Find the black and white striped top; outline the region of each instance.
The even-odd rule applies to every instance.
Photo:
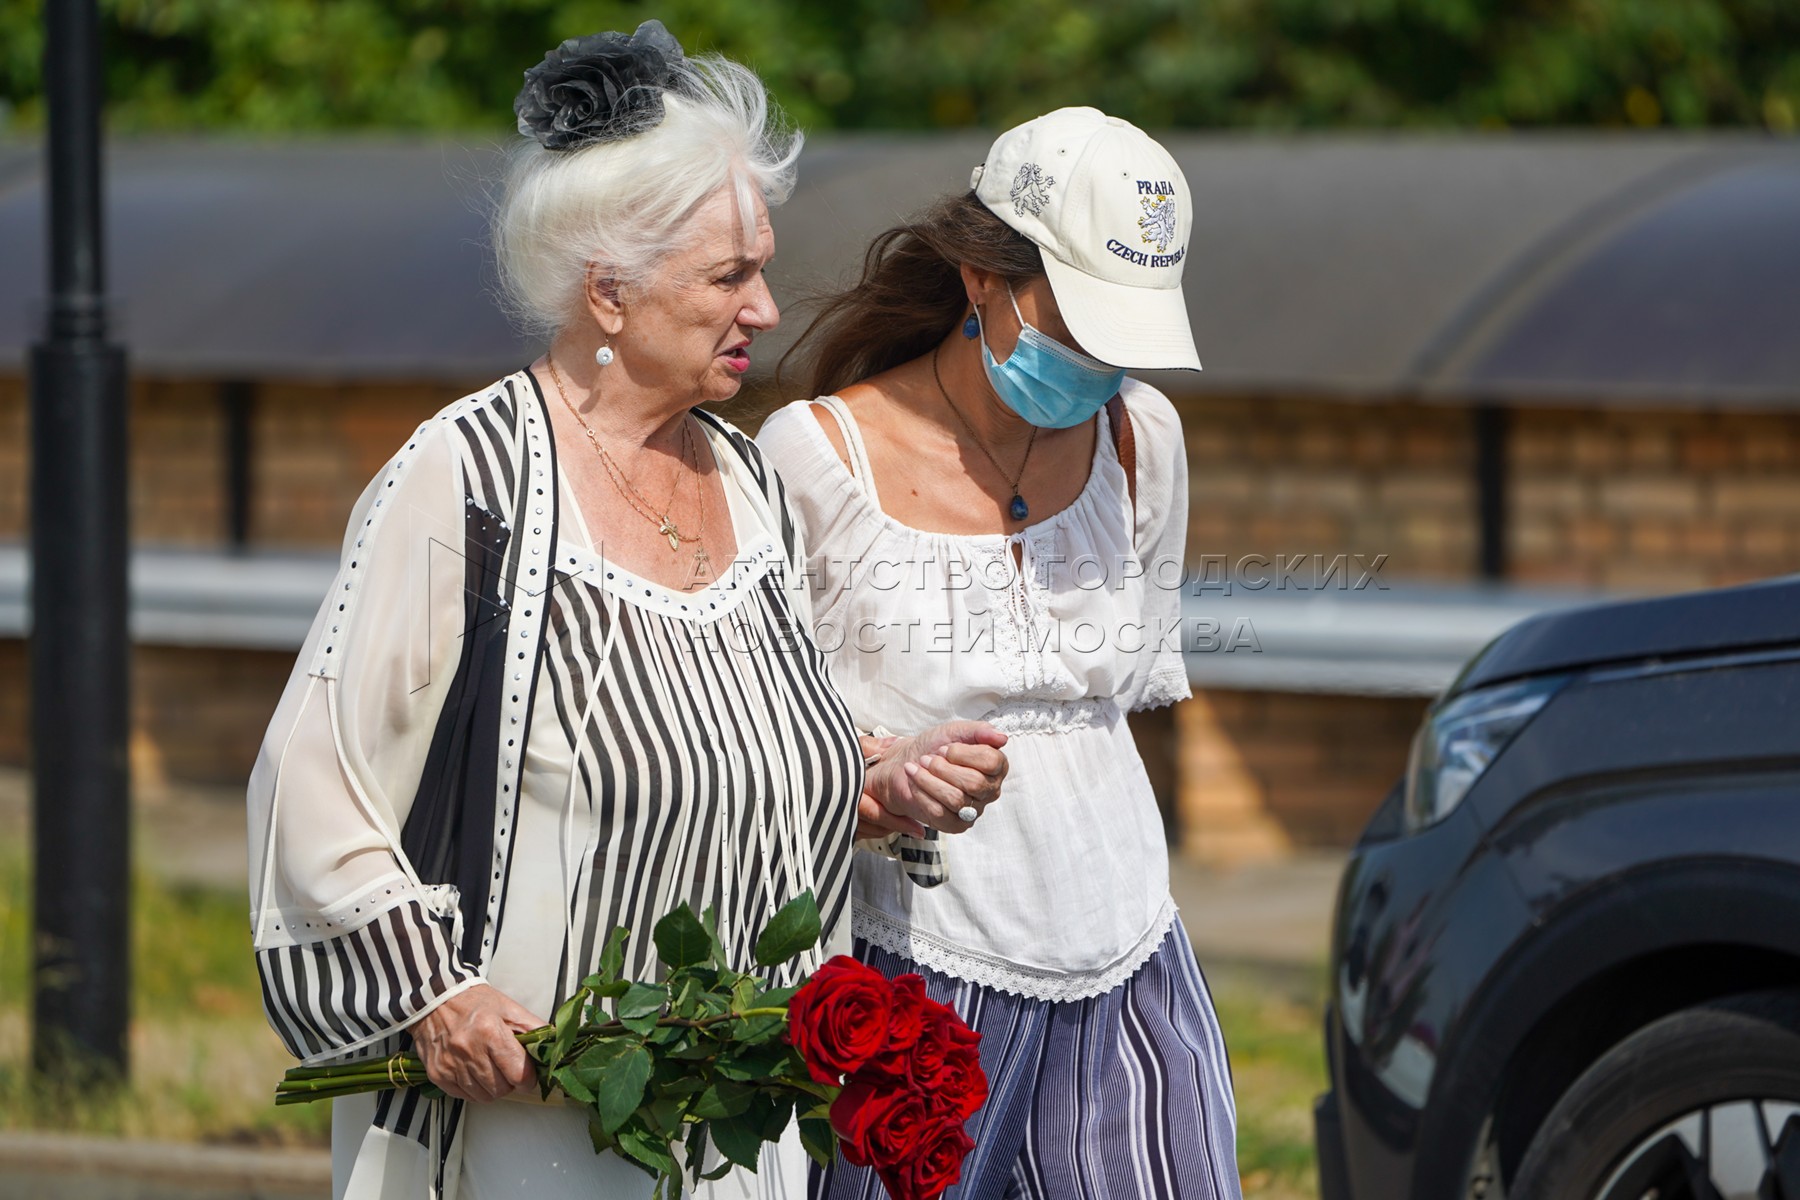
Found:
[[[725,950],[743,968],[768,917],[806,888],[817,895],[828,939],[801,967],[848,946],[847,893],[861,762],[852,721],[813,642],[806,590],[797,584],[804,555],[781,483],[746,437],[706,413],[697,414],[721,470],[739,553],[707,589],[676,593],[608,562],[559,475],[547,409],[530,372],[520,372],[428,419],[358,499],[345,538],[342,563],[270,726],[250,784],[252,918],[268,1018],[291,1052],[309,1062],[393,1052],[411,1021],[457,991],[487,981],[543,1017],[592,969],[611,926],[628,927],[627,974],[655,977],[651,925],[677,904],[716,909]],[[439,1176],[454,1144],[460,1107],[400,1091],[382,1099],[375,1127],[436,1149]]]

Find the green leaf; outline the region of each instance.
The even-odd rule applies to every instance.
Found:
[[[754,977],[746,975],[734,975],[729,982],[722,978],[720,984],[730,995],[732,1008],[743,1009],[762,1006],[754,1004],[757,988],[757,981]]]
[[[549,1056],[542,1061],[552,1064],[563,1062],[580,1031],[582,1010],[587,998],[586,988],[578,987],[575,992],[557,1007],[552,1023],[555,1031]]]
[[[798,1124],[801,1141],[808,1154],[822,1167],[830,1167],[837,1154],[837,1140],[828,1120],[802,1118]]]
[[[843,1089],[837,1086],[817,1083],[809,1078],[797,1077],[784,1077],[781,1081],[782,1086],[813,1096],[827,1104],[835,1100]],[[799,1069],[804,1070],[803,1066]]]
[[[657,922],[653,936],[660,960],[671,969],[695,965],[706,962],[710,954],[711,939],[690,907],[685,902]]]
[[[725,1117],[736,1116],[747,1111],[756,1092],[751,1086],[728,1079],[719,1079],[708,1086],[693,1103],[691,1111],[696,1116],[707,1120]]]
[[[551,1078],[566,1094],[583,1104],[592,1105],[595,1099],[593,1091],[577,1072],[575,1067],[560,1068],[552,1072]]]
[[[616,1148],[616,1139],[609,1133],[602,1128],[597,1118],[590,1114],[588,1122],[588,1130],[593,1147],[596,1154]]]
[[[690,978],[684,978],[679,987],[674,993],[670,1005],[671,1015],[692,1019],[700,1015],[697,997],[703,993],[698,982]]]
[[[617,1015],[620,1019],[641,1017],[647,1014],[660,1015],[669,1000],[666,986],[632,982],[617,1004]]]
[[[752,1120],[747,1114],[713,1120],[709,1124],[713,1142],[730,1162],[755,1171],[762,1142],[759,1122]]]
[[[717,922],[715,905],[708,905],[702,915],[702,925],[709,939],[710,949],[708,960],[713,966],[723,968],[726,962],[725,951],[717,933]]]
[[[787,1048],[783,1045],[747,1047],[721,1055],[715,1069],[722,1078],[740,1081],[749,1081],[766,1079],[776,1075],[789,1057]]]
[[[765,1141],[777,1141],[785,1130],[795,1110],[795,1102],[791,1097],[783,1098],[767,1097],[770,1102],[768,1109],[763,1115],[761,1132]]]
[[[679,1175],[679,1169],[670,1151],[668,1138],[640,1127],[634,1126],[620,1131],[617,1141],[619,1151],[655,1175]]]
[[[685,968],[682,973],[684,978],[694,981],[700,990],[712,990],[720,987],[721,972],[715,968],[703,964]]]
[[[619,979],[623,968],[623,949],[630,935],[629,930],[615,925],[610,931],[600,957],[598,972],[605,982],[609,983]]]
[[[688,1100],[684,1097],[665,1095],[649,1102],[643,1109],[649,1123],[658,1131],[675,1134],[680,1132],[683,1118],[688,1106]]]
[[[821,933],[820,917],[812,892],[807,890],[783,907],[771,920],[758,939],[755,948],[756,961],[763,966],[779,965],[816,945]]]
[[[767,1015],[744,1018],[740,1017],[728,1022],[734,1039],[742,1044],[754,1046],[769,1043],[786,1028],[786,1018],[782,1016]]]
[[[744,1006],[757,1008],[772,1007],[787,1007],[799,989],[797,986],[766,990],[754,995],[751,1003]]]
[[[631,985],[631,981],[621,980],[613,980],[589,988],[595,998],[610,999],[624,995]],[[589,976],[590,980],[598,979],[598,976]]]
[[[656,1091],[662,1095],[674,1097],[684,1097],[693,1095],[706,1089],[707,1084],[705,1080],[689,1075],[685,1075],[665,1082],[659,1082],[654,1085]],[[658,1063],[659,1071],[663,1066],[681,1067],[679,1063]]]
[[[718,1045],[701,1039],[685,1045],[679,1045],[662,1052],[665,1057],[676,1060],[695,1061],[711,1058],[718,1052]],[[689,1030],[682,1030],[684,1034],[693,1033]]]
[[[685,1141],[687,1165],[688,1172],[695,1176],[701,1176],[708,1139],[708,1125],[702,1121],[693,1124],[690,1128]],[[727,1162],[726,1167],[732,1165]]]
[[[630,1031],[646,1038],[652,1035],[658,1028],[657,1022],[661,1019],[658,1013],[650,1013],[639,1017],[631,1018],[620,1018],[620,1024]]]
[[[574,1077],[593,1094],[591,1102],[604,1130],[610,1133],[618,1130],[643,1101],[652,1066],[650,1055],[641,1043],[627,1039],[606,1039],[597,1043],[583,1054],[574,1066]]]

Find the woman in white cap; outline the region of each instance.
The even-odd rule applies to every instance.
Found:
[[[1186,455],[1179,420],[1168,399],[1124,368],[1199,369],[1180,284],[1193,204],[1180,168],[1161,146],[1131,124],[1086,107],[1044,115],[1000,136],[965,192],[875,239],[858,285],[835,297],[796,348],[815,396],[772,414],[757,440],[788,483],[809,549],[816,638],[860,728],[906,734],[948,714],[986,720],[1009,734],[1008,804],[948,811],[980,827],[950,842],[865,800],[852,893],[856,952],[888,975],[915,970],[979,1032],[990,1098],[968,1129],[977,1142],[951,1199],[1238,1197],[1234,1106],[1226,1054],[1209,996],[1169,893],[1164,825],[1124,715],[1189,697],[1177,622],[1187,513]],[[815,1197],[879,1197],[872,1174],[841,1163],[813,1180]],[[918,781],[928,802],[957,772],[942,761]]]

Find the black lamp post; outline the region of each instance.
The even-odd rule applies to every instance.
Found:
[[[35,845],[34,1066],[43,1074],[125,1076],[129,1003],[129,718],[127,601],[126,375],[124,350],[108,341],[102,253],[101,121],[103,89],[97,0],[45,0],[50,300],[45,338],[31,350],[31,667]]]

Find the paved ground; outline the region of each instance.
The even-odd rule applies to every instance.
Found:
[[[0,1132],[0,1200],[267,1200],[330,1196],[330,1154],[323,1151],[225,1148],[49,1134]]]

